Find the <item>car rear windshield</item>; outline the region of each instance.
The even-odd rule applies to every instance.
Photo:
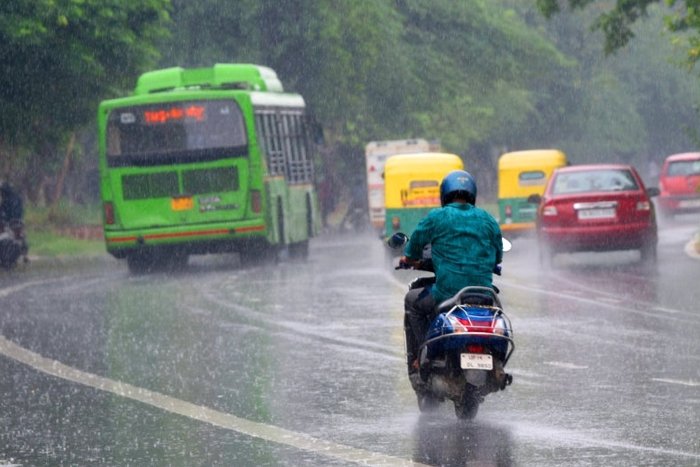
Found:
[[[667,176],[677,176],[696,175],[700,174],[700,159],[696,160],[680,161],[671,162],[668,168]]]
[[[557,174],[553,182],[552,193],[556,195],[561,194],[592,192],[631,191],[639,190],[639,186],[634,176],[629,170],[623,169],[605,169],[599,170],[569,172]]]

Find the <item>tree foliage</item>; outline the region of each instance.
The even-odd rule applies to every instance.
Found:
[[[67,135],[92,121],[100,99],[133,82],[134,76],[153,63],[158,56],[157,43],[167,32],[168,0],[3,0],[0,4],[0,105],[0,151],[5,164],[24,165],[28,175],[41,175],[44,171],[40,168],[57,164],[56,149],[68,139]]]
[[[525,2],[518,0],[366,0],[362,2],[311,0],[6,0],[0,4],[0,102],[0,146],[2,169],[39,176],[56,174],[69,133],[91,126],[98,100],[129,93],[140,73],[150,68],[175,66],[196,67],[228,62],[257,63],[274,68],[288,90],[303,93],[309,107],[325,128],[327,144],[321,174],[343,183],[363,176],[363,147],[368,141],[417,137],[440,140],[445,149],[462,154],[482,184],[493,185],[495,158],[503,150],[542,147],[560,147],[575,161],[623,159],[638,163],[678,150],[692,149],[689,137],[697,117],[693,108],[700,99],[696,79],[677,66],[684,57],[677,43],[690,44],[697,25],[692,0],[674,1],[671,9],[652,1],[596,2],[585,0]],[[610,42],[607,25],[617,22],[630,29]],[[605,57],[606,42],[610,50],[625,40],[628,45]],[[577,14],[554,14],[567,3]],[[669,27],[677,32],[662,36]]]
[[[692,35],[685,38],[688,42],[687,51],[689,63],[692,65],[700,59],[700,0],[617,0],[615,6],[600,13],[592,25],[593,29],[599,29],[604,33],[605,39],[604,49],[606,54],[610,54],[626,46],[635,35],[633,25],[641,19],[647,17],[649,6],[656,4],[664,4],[669,8],[666,17],[666,27],[672,32],[692,32]],[[540,11],[548,18],[561,11],[562,0],[536,0]],[[568,0],[568,5],[572,10],[583,9],[594,3],[602,3],[597,0]]]

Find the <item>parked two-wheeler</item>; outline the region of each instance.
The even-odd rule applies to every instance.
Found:
[[[20,257],[24,256],[26,262],[28,248],[24,233],[24,227],[22,222],[18,220],[14,220],[9,222],[0,221],[0,268],[10,269],[16,265]]]
[[[503,311],[497,288],[470,286],[462,289],[451,298],[438,305],[427,334],[419,349],[419,370],[408,375],[417,397],[419,409],[423,412],[432,411],[447,399],[453,402],[457,417],[464,419],[474,418],[482,401],[487,394],[503,390],[512,383],[512,376],[505,372],[505,367],[514,350],[513,331],[510,320]],[[421,277],[411,282],[409,289],[423,287],[434,282],[435,277]],[[407,237],[402,234],[395,234],[387,242],[390,247],[397,248],[406,243]],[[432,260],[425,258],[416,265],[409,268],[433,272]],[[504,251],[510,250],[510,242],[504,239]],[[407,267],[400,264],[397,269]],[[410,332],[405,322],[405,328]]]

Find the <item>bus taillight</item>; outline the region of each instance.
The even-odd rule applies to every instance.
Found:
[[[251,208],[252,212],[256,213],[260,213],[262,209],[262,203],[261,192],[257,190],[251,190],[250,194],[251,196]]]
[[[105,223],[109,225],[113,225],[115,221],[114,211],[114,207],[112,203],[113,202],[105,202],[103,206]]]

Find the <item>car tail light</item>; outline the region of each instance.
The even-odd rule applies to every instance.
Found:
[[[109,202],[105,202],[103,206],[105,223],[108,225],[113,225],[115,222],[114,208],[113,203]]]
[[[394,216],[393,218],[392,216],[392,228],[395,230],[399,230],[400,228],[400,220],[398,216]]]
[[[251,193],[251,208],[252,212],[256,213],[260,213],[262,209],[262,203],[261,192],[257,190],[253,190],[249,193]]]
[[[637,201],[636,209],[639,211],[649,211],[651,208],[651,203],[648,201],[639,201],[638,203]]]
[[[554,206],[545,206],[542,211],[542,215],[545,216],[556,216],[558,215],[557,208]]]

